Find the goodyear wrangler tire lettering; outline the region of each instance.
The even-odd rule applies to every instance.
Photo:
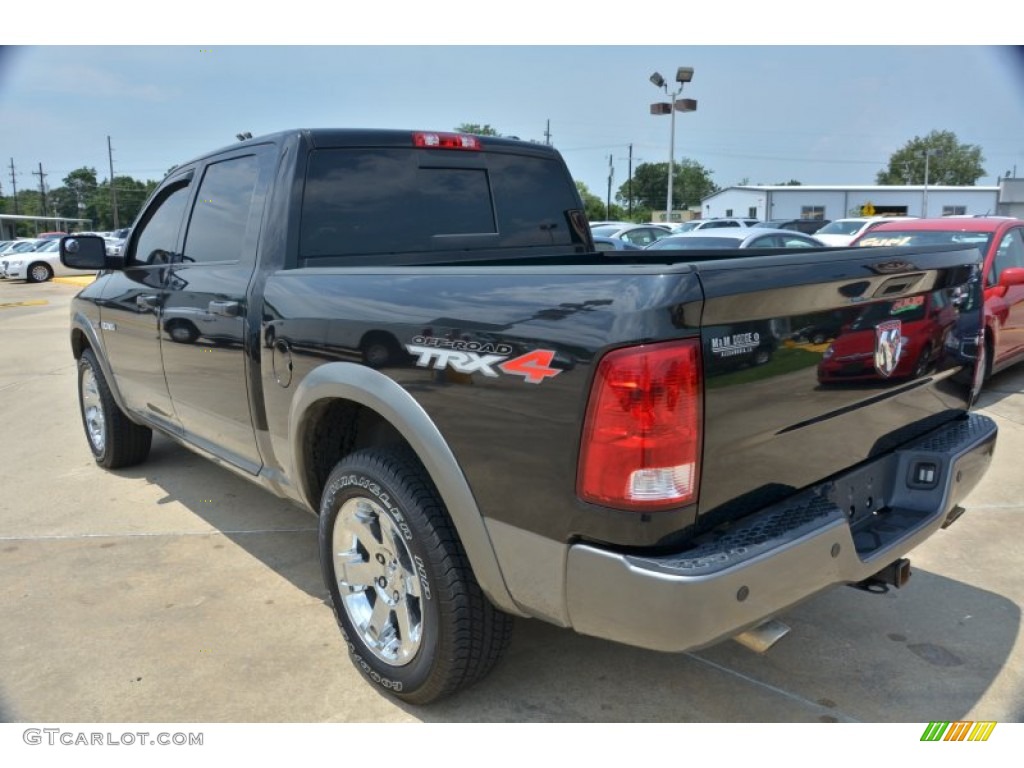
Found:
[[[346,457],[337,465],[326,482],[320,509],[319,541],[322,570],[340,629],[353,662],[368,681],[410,703],[426,704],[480,679],[495,665],[510,641],[511,617],[497,610],[484,596],[474,578],[453,525],[430,478],[414,454],[407,449],[364,449]]]

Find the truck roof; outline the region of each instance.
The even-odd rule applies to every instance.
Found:
[[[532,153],[556,155],[557,151],[552,147],[543,144],[507,137],[482,136],[451,131],[435,131],[423,129],[318,128],[298,128],[279,131],[250,138],[206,152],[172,168],[171,173],[181,167],[251,144],[279,143],[289,138],[302,134],[312,147],[365,147],[369,146],[392,147],[411,147],[413,134],[425,134],[475,136],[480,142],[483,149],[505,148],[520,151],[526,150]]]

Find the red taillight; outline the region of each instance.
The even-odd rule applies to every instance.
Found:
[[[478,137],[471,135],[450,133],[418,132],[413,134],[413,139],[415,147],[472,150],[481,150],[481,144]]]
[[[691,339],[616,350],[602,358],[593,383],[584,425],[577,480],[577,494],[585,501],[615,508],[642,511],[665,509],[692,503],[697,499],[700,466],[702,383],[699,339]]]

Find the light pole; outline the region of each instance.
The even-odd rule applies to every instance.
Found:
[[[930,163],[930,157],[935,156],[940,156],[943,154],[942,150],[936,149],[926,149],[924,152],[925,162],[925,166],[922,209],[922,218],[927,218],[928,214],[928,190]]]
[[[691,112],[697,110],[697,101],[692,99],[677,99],[683,89],[684,84],[692,81],[694,71],[693,67],[678,67],[676,75],[676,80],[678,87],[674,92],[670,92],[667,83],[660,73],[656,72],[651,75],[649,79],[656,87],[663,88],[671,100],[667,103],[663,102],[652,104],[650,108],[651,114],[658,115],[671,114],[670,141],[666,210],[666,223],[670,223],[673,204],[674,156],[675,112]]]

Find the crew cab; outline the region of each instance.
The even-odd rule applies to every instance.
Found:
[[[532,617],[593,636],[660,651],[684,651],[734,636],[835,585],[901,586],[908,576],[905,554],[964,512],[959,503],[989,467],[997,436],[994,422],[970,410],[979,386],[978,346],[982,337],[980,256],[973,247],[596,252],[574,182],[556,150],[508,139],[425,131],[293,130],[240,142],[175,167],[144,206],[120,253],[107,255],[101,237],[66,237],[60,247],[66,264],[103,272],[72,301],[70,340],[79,371],[79,404],[88,444],[99,465],[112,469],[145,461],[154,429],[318,515],[321,570],[352,661],[372,684],[412,703],[428,703],[485,677],[507,647],[513,617]],[[797,326],[922,296],[939,296],[948,308],[947,336],[926,370],[900,377],[899,317],[875,326],[874,378],[855,387],[821,387],[816,373],[822,350],[783,344]]]

